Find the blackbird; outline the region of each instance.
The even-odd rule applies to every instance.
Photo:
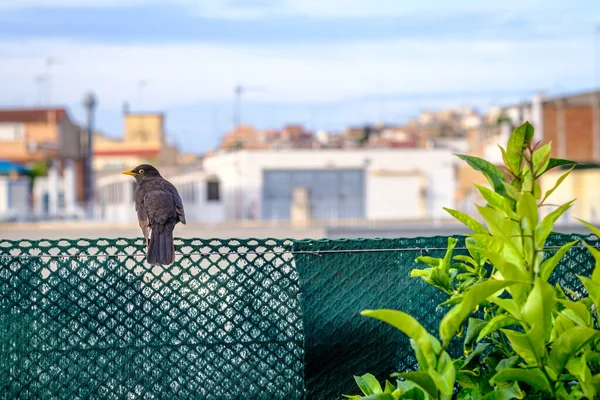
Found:
[[[179,222],[186,224],[185,216],[182,201],[175,186],[163,178],[157,169],[147,164],[142,164],[129,171],[123,171],[122,174],[130,175],[134,177],[137,183],[135,194],[135,207],[139,224],[146,240],[147,254],[147,263],[156,265],[167,265],[172,263],[175,258],[173,232],[175,225]]]

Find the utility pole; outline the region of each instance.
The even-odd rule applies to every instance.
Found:
[[[85,190],[86,212],[88,218],[91,219],[94,217],[94,200],[93,196],[94,192],[94,186],[92,162],[93,154],[93,142],[94,111],[97,105],[97,101],[95,95],[90,92],[84,97],[83,104],[86,110],[87,116],[87,144],[85,164]]]
[[[147,85],[148,85],[148,81],[147,79],[143,79],[138,82],[138,101],[139,105],[138,106],[138,110],[141,111],[143,98],[143,92]]]
[[[43,98],[43,84],[46,80],[46,76],[42,74],[35,76],[36,89],[37,95],[37,102],[38,106],[42,106],[43,101],[42,96]]]
[[[50,57],[46,59],[46,69],[47,91],[47,105],[51,107],[52,101],[52,84],[51,79],[52,75],[52,66],[56,65],[57,63],[55,59]]]
[[[234,88],[234,101],[233,120],[234,130],[242,123],[242,117],[241,102],[242,94],[246,92],[261,92],[265,89],[261,87],[248,87],[238,84]]]

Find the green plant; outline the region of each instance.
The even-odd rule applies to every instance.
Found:
[[[408,336],[419,364],[418,371],[398,373],[392,376],[399,378],[395,386],[386,382],[386,392],[382,390],[366,392],[363,387],[377,388],[371,378],[359,378],[370,385],[358,385],[369,399],[515,399],[529,398],[586,399],[600,398],[600,334],[597,311],[600,307],[600,251],[583,242],[597,262],[591,277],[578,277],[590,296],[578,296],[559,285],[552,286],[548,280],[563,257],[577,241],[564,244],[550,258],[544,255],[546,240],[553,230],[555,222],[572,206],[573,201],[559,206],[542,218],[540,208],[545,206],[548,198],[573,170],[575,162],[551,158],[551,144],[533,145],[533,127],[527,122],[514,130],[505,149],[501,148],[505,167],[504,171],[484,159],[465,155],[458,156],[486,177],[492,188],[476,185],[487,205],[476,207],[486,226],[473,217],[456,210],[446,209],[449,213],[474,231],[464,239],[468,255],[453,255],[458,240],[449,237],[445,258],[419,257],[416,261],[426,264],[425,268],[412,270],[411,276],[420,278],[448,295],[448,300],[441,304],[451,307],[439,324],[439,341],[411,316],[397,310],[364,310],[361,314],[390,324]],[[548,170],[563,165],[573,165],[570,169],[563,173],[554,187],[542,194],[539,179]],[[464,355],[454,360],[445,349],[457,335],[463,342]],[[582,221],[592,232],[600,237],[600,230]]]

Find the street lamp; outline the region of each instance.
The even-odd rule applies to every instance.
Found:
[[[94,217],[93,208],[93,196],[94,188],[92,163],[93,151],[93,134],[94,112],[97,105],[97,100],[94,94],[90,92],[84,97],[83,104],[87,114],[87,144],[85,164],[85,190],[86,212],[88,218],[90,219]]]

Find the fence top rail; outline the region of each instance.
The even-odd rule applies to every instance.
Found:
[[[287,238],[280,239],[276,238],[230,238],[226,239],[218,238],[201,239],[197,238],[184,238],[175,240],[176,250],[175,254],[184,257],[195,255],[202,256],[216,255],[220,256],[239,255],[237,256],[286,255],[305,254],[319,256],[331,254],[418,252],[422,255],[432,251],[445,251],[447,247],[438,246],[408,247],[368,247],[332,249],[298,250],[292,249],[295,242],[314,243],[315,245],[336,242],[342,243],[350,241],[368,243],[378,243],[391,240],[388,238],[330,239],[302,239],[298,240]],[[118,238],[73,239],[41,240],[0,240],[0,256],[7,256],[11,258],[35,258],[39,257],[52,258],[134,258],[147,256],[144,250],[145,242],[143,238]],[[599,242],[595,235],[565,234],[559,233],[555,235],[573,236],[581,240]],[[464,238],[463,234],[451,236],[438,236],[411,238],[403,238],[413,241],[439,239],[450,237]],[[544,251],[556,251],[561,246],[549,245],[543,248]],[[469,250],[465,245],[455,247],[455,250],[462,251]],[[585,248],[581,242],[572,248]],[[55,250],[46,254],[40,250]],[[594,243],[593,247],[600,248],[600,243]],[[95,249],[95,251],[85,251],[90,249]]]

